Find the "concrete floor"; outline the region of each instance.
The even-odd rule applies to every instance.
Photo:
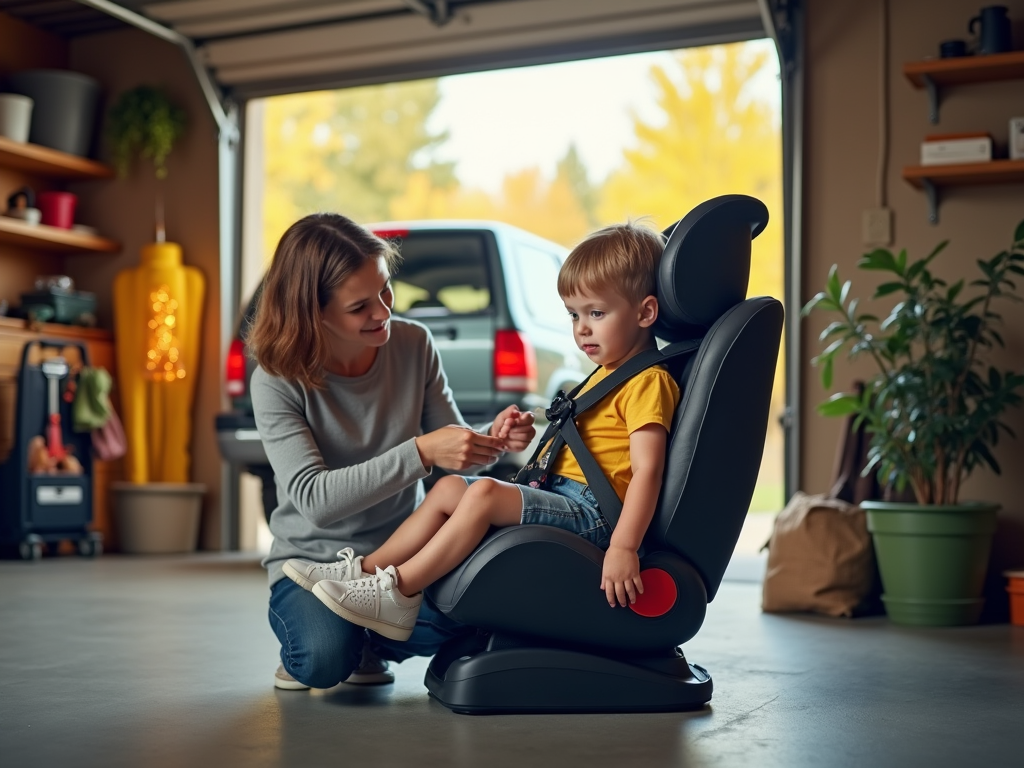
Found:
[[[880,618],[852,621],[763,615],[759,609],[760,588],[756,583],[727,582],[711,607],[702,631],[685,649],[690,660],[708,668],[715,679],[715,697],[703,711],[687,714],[468,717],[453,714],[428,698],[422,682],[427,660],[413,660],[396,667],[397,685],[370,689],[342,685],[329,691],[285,692],[271,688],[277,648],[267,624],[265,576],[251,556],[200,556],[159,558],[104,557],[99,562],[60,557],[33,564],[0,561],[0,766],[52,766],[333,766],[371,768],[407,765],[536,768],[544,766],[772,766],[801,767],[1024,766],[1020,737],[1024,719],[1024,629],[1001,626],[925,630],[899,628]]]

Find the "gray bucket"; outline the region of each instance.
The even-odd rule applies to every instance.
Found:
[[[73,71],[40,69],[18,72],[7,76],[8,90],[30,97],[34,101],[29,138],[30,142],[80,156],[86,156],[90,150],[100,89],[97,80]]]

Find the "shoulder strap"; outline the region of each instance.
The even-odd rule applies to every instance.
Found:
[[[575,399],[576,405],[574,412],[577,416],[592,407],[614,389],[627,380],[649,368],[693,351],[699,348],[701,341],[683,341],[669,345],[662,349],[650,349],[634,356],[591,389]],[[574,393],[584,385],[580,385]]]
[[[672,344],[662,349],[651,349],[636,355],[580,397],[574,400],[570,417],[562,421],[552,447],[552,455],[565,444],[573,453],[602,512],[614,529],[621,513],[622,504],[611,484],[582,440],[574,419],[598,402],[616,387],[646,369],[674,358],[691,353],[699,348],[701,341],[684,341]],[[583,387],[582,383],[573,393]]]

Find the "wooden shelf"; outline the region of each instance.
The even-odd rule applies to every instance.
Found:
[[[51,338],[66,338],[105,342],[112,342],[113,334],[110,330],[99,328],[92,328],[52,323],[43,323],[33,327],[28,321],[24,319],[0,316],[0,337],[13,333],[20,333]],[[13,365],[17,368],[17,360]]]
[[[927,89],[929,98],[929,119],[934,124],[939,123],[940,89],[947,86],[1007,80],[1024,79],[1024,50],[998,54],[931,59],[905,63],[903,67],[904,74],[915,88]]]
[[[987,162],[946,165],[912,166],[903,167],[902,178],[916,188],[924,190],[928,195],[929,221],[934,224],[938,222],[939,187],[1010,183],[1024,183],[1024,160],[996,160]]]
[[[943,86],[1024,78],[1024,50],[997,54],[931,59],[903,64],[903,73],[917,89],[927,88],[927,80],[931,79],[937,86]]]
[[[0,136],[0,166],[11,168],[56,178],[76,180],[112,178],[115,173],[112,168],[96,161],[34,144],[22,143]]]
[[[4,242],[52,252],[79,253],[113,253],[121,250],[121,245],[114,241],[95,235],[43,225],[29,225],[17,219],[0,215],[0,242]]]
[[[904,168],[902,174],[903,178],[918,189],[924,189],[927,180],[936,186],[951,186],[1002,183],[1015,183],[1024,182],[1024,160],[996,160],[980,163],[920,166],[909,166]]]

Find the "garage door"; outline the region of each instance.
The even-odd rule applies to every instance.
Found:
[[[167,0],[153,3],[142,0],[48,0],[44,2],[0,0],[0,9],[67,38],[102,31],[123,25],[108,13],[120,6],[191,38],[216,81],[238,99],[504,67],[544,63],[604,55],[737,41],[765,36],[758,0]]]
[[[403,0],[359,0],[283,10],[298,3],[267,3],[266,21],[286,25],[286,14],[338,11],[348,6],[356,18],[318,22],[310,26],[261,33],[254,28],[261,16],[250,10],[248,20],[201,18],[185,13],[209,12],[218,6],[240,5],[244,0],[207,0],[203,2],[172,2],[149,8],[151,13],[193,38],[226,32],[232,24],[249,26],[239,38],[211,40],[200,49],[218,81],[242,97],[393,80],[411,75],[427,77],[477,69],[532,64],[605,54],[739,40],[765,35],[756,0],[629,0],[523,0],[451,4],[450,17],[436,15],[442,4],[433,5],[434,21],[423,14],[411,12]]]

